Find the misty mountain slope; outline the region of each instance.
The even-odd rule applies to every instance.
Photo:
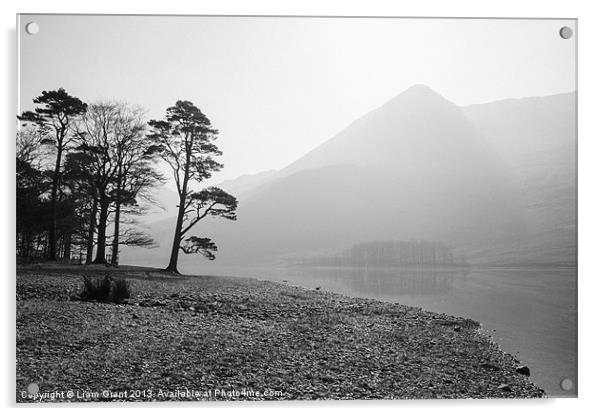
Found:
[[[523,162],[514,169],[514,186],[518,191],[518,199],[525,222],[525,229],[529,236],[528,240],[513,242],[502,247],[482,247],[474,252],[473,256],[481,262],[492,264],[550,264],[572,266],[577,265],[577,221],[576,144],[574,140],[553,149],[542,151],[524,158]]]
[[[391,165],[410,173],[414,171],[431,172],[433,166],[449,161],[448,167],[452,167],[454,161],[449,159],[458,156],[475,162],[477,153],[483,166],[500,164],[489,145],[478,134],[461,109],[426,86],[415,85],[379,107],[352,123],[340,133],[279,172],[278,176],[283,177],[298,171],[337,164],[354,164],[359,166],[374,165]]]
[[[234,195],[239,199],[243,199],[255,190],[271,180],[275,175],[277,171],[275,170],[269,170],[267,171],[263,171],[256,174],[250,174],[242,175],[234,179],[221,182],[217,186]]]
[[[526,162],[525,158],[538,152],[550,150],[575,141],[576,137],[576,92],[542,97],[535,97],[503,100],[485,104],[472,105],[462,108],[463,112],[507,163],[512,166]]]
[[[486,104],[463,107],[464,112],[491,145],[495,147],[509,168],[509,173],[524,220],[525,229],[529,236],[526,241],[516,241],[500,246],[485,246],[471,249],[473,260],[489,264],[544,264],[575,265],[577,260],[576,228],[577,224],[576,201],[576,93],[565,93],[551,96],[504,100]]]
[[[574,152],[570,147],[575,142],[565,129],[574,113],[563,110],[570,101],[570,94],[533,99],[513,100],[461,108],[424,86],[416,85],[354,122],[334,137],[279,172],[262,175],[238,196],[240,200],[238,222],[207,221],[195,227],[195,234],[213,238],[220,248],[215,265],[244,265],[277,263],[286,258],[340,250],[362,241],[419,239],[444,242],[474,263],[519,265],[540,264],[571,264],[575,258]],[[175,222],[173,218],[155,222],[151,227],[167,256]],[[182,264],[201,267],[207,260],[192,256],[181,256]],[[554,132],[548,131],[546,113],[553,117]],[[164,255],[153,250],[153,261]],[[499,113],[503,124],[493,116]],[[554,133],[549,142],[544,138]]]

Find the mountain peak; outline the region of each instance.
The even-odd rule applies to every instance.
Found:
[[[407,112],[417,108],[423,109],[424,107],[432,109],[445,107],[449,108],[457,106],[428,86],[423,84],[415,84],[392,98],[379,108],[398,112],[400,111]]]
[[[425,84],[414,84],[404,91],[407,92],[419,91],[426,92],[435,93],[435,91],[431,88]]]
[[[375,111],[387,114],[405,114],[407,115],[414,114],[418,111],[421,115],[427,108],[429,112],[454,111],[458,107],[453,103],[428,86],[423,84],[417,84],[410,87],[392,98]]]
[[[417,84],[410,87],[398,95],[397,97],[409,97],[415,99],[421,97],[428,98],[426,97],[441,99],[445,100],[445,98],[428,86],[423,84]]]

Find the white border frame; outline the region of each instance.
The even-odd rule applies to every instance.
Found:
[[[596,399],[599,392],[601,368],[596,336],[600,328],[598,298],[602,291],[602,275],[597,271],[602,204],[602,177],[598,168],[602,163],[600,99],[602,99],[600,42],[602,38],[602,15],[595,1],[583,0],[497,0],[493,1],[463,0],[425,0],[421,1],[367,0],[195,0],[148,0],[141,2],[122,0],[104,0],[92,3],[72,0],[3,0],[0,15],[3,32],[3,96],[0,102],[3,130],[2,151],[3,165],[0,193],[3,197],[0,249],[4,301],[1,310],[6,335],[1,344],[4,363],[0,387],[4,406],[15,407],[15,345],[14,206],[14,139],[17,92],[16,73],[16,13],[93,13],[116,14],[291,15],[458,17],[494,17],[579,18],[579,57],[578,76],[580,89],[578,121],[579,141],[579,206],[579,399],[523,400],[431,401],[361,402],[305,402],[269,403],[262,406],[250,403],[234,404],[205,404],[189,409],[195,412],[219,411],[261,414],[321,412],[339,411],[354,414],[363,414],[372,410],[393,414],[417,412],[421,414],[477,414],[506,415],[510,412],[525,411],[534,414],[560,414],[579,413],[600,407]],[[82,410],[56,406],[43,408],[59,413]],[[143,410],[155,413],[165,413],[166,405]],[[110,411],[127,409],[129,413],[138,410],[113,404]],[[191,406],[181,403],[170,403],[179,412]],[[107,413],[107,408],[92,408],[85,411],[100,414]]]

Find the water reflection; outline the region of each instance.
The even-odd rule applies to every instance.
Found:
[[[340,268],[297,267],[286,269],[285,275],[294,282],[308,283],[307,275],[312,275],[311,281],[324,284],[328,287],[335,285],[345,286],[349,292],[380,297],[392,294],[401,294],[415,296],[424,296],[450,293],[454,288],[454,281],[460,281],[468,275],[470,269],[407,269],[385,268]]]

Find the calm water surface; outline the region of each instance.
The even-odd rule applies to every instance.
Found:
[[[531,369],[531,379],[551,396],[575,396],[577,383],[577,269],[475,269],[460,271],[405,271],[397,269],[307,268],[234,269],[218,271],[222,274],[255,277],[310,288],[320,287],[325,290],[356,297],[370,298],[421,307],[427,310],[475,319],[480,322],[504,350],[514,355]],[[560,381],[568,377],[574,382],[575,390],[567,392],[560,389]]]

